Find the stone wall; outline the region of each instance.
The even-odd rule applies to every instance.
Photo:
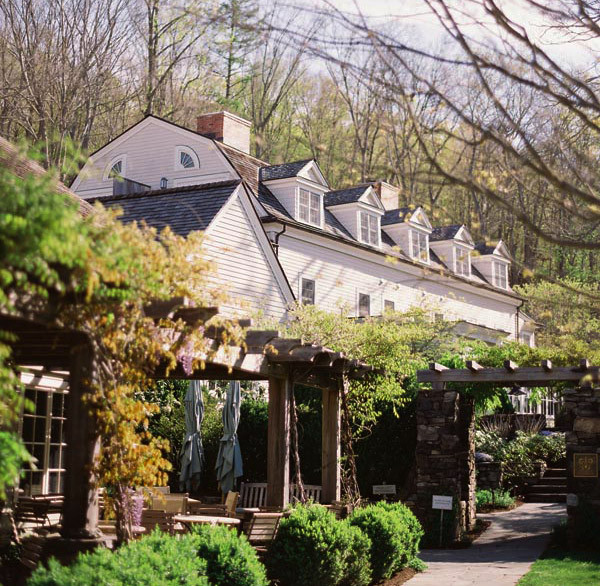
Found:
[[[570,389],[563,392],[566,417],[572,430],[566,433],[567,449],[567,505],[569,534],[572,541],[578,532],[578,525],[586,525],[590,528],[591,518],[596,517],[596,527],[600,527],[600,479],[598,474],[600,454],[600,388],[583,387],[576,389]]]
[[[502,462],[476,462],[476,481],[477,489],[497,490],[501,487],[502,481]]]
[[[474,409],[473,400],[454,391],[445,390],[444,385],[435,384],[433,389],[421,389],[417,398],[416,493],[409,498],[409,503],[425,528],[435,531],[439,517],[439,511],[432,511],[432,495],[452,496],[454,506],[452,518],[453,527],[444,533],[444,541],[459,540],[465,530],[471,530],[475,521],[475,473],[474,450]]]

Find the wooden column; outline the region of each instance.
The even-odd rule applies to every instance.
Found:
[[[92,467],[100,445],[99,438],[95,430],[94,422],[88,411],[89,407],[81,399],[89,390],[88,385],[93,376],[94,361],[91,348],[85,344],[74,348],[71,353],[70,388],[65,428],[66,452],[66,469],[64,485],[64,505],[61,535],[68,539],[95,539],[98,534],[98,505],[97,492],[93,487]]]
[[[338,387],[322,389],[322,502],[326,504],[341,500],[341,469],[340,465],[341,451],[341,438],[340,433],[341,425],[340,396]]]
[[[290,464],[289,460],[290,446],[290,415],[289,411],[291,380],[289,375],[285,378],[269,378],[269,385],[267,466],[267,506],[285,507],[289,501],[289,472]]]

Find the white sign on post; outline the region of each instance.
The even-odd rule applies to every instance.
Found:
[[[396,495],[396,485],[389,485],[385,484],[383,485],[373,485],[372,487],[373,495]]]
[[[432,508],[442,510],[452,510],[452,500],[453,500],[452,496],[433,495],[432,500]]]

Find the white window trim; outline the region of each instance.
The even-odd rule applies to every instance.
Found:
[[[303,301],[303,297],[302,290],[303,280],[312,281],[314,284],[314,296],[313,305],[317,306],[316,305],[317,293],[317,280],[314,278],[302,275],[301,275],[299,279],[298,288],[299,286],[298,295],[298,299],[301,305],[304,305]]]
[[[380,223],[380,217],[376,214],[372,213],[368,211],[359,209],[358,212],[358,238],[360,242],[376,247],[380,247],[381,243],[380,232],[381,232]],[[376,241],[372,242],[370,239],[369,217],[375,221],[375,231]],[[363,214],[367,219],[367,229],[368,239],[364,240],[362,236],[362,230]]]
[[[508,290],[508,264],[500,260],[492,259],[492,281],[494,286],[500,289],[504,290]],[[496,271],[497,271],[497,267],[502,267],[505,284],[503,285],[499,284]]]
[[[412,259],[424,264],[430,264],[429,236],[429,234],[421,230],[411,228],[409,231],[409,254]],[[414,235],[417,234],[421,237],[425,238],[425,242],[426,260],[421,258],[419,253],[415,255],[414,250]]]
[[[110,173],[114,165],[120,160],[122,161],[121,177],[126,178],[127,176],[127,155],[125,154],[116,156],[111,159],[109,163],[105,168],[103,176],[103,181],[111,181],[115,178],[110,177]]]
[[[303,186],[297,186],[295,190],[295,199],[296,219],[303,223],[321,228],[323,227],[324,215],[324,198],[322,194],[307,187]],[[305,220],[300,217],[300,195],[301,191],[305,191],[319,198],[319,223],[310,222],[310,196],[309,199],[309,219]]]
[[[199,158],[194,150],[188,146],[180,145],[175,148],[174,161],[174,170],[178,171],[195,172],[200,168]],[[180,162],[180,156],[182,152],[184,152],[191,156],[191,157],[194,162],[194,167],[188,168],[183,167]]]
[[[454,267],[454,272],[458,275],[466,277],[471,277],[472,272],[471,259],[471,255],[470,251],[462,247],[457,245],[453,245]],[[468,269],[467,273],[459,273],[458,270],[459,254],[466,255],[467,259],[467,265]]]
[[[356,298],[356,317],[359,318],[365,317],[369,317],[373,316],[373,297],[370,293],[366,293],[362,291],[357,291]],[[367,316],[362,316],[360,313],[360,296],[365,294],[369,299],[369,312]]]

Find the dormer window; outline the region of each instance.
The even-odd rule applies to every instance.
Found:
[[[428,241],[429,239],[428,234],[417,230],[410,230],[410,256],[414,259],[424,263],[429,263],[429,245]]]
[[[187,170],[199,168],[199,162],[198,158],[196,154],[191,148],[183,146],[176,147],[175,158],[175,170]]]
[[[455,246],[454,249],[454,262],[455,266],[454,269],[455,273],[462,276],[469,277],[471,274],[470,251],[465,249],[461,247]]]
[[[493,284],[497,287],[503,289],[508,289],[508,267],[505,263],[498,261],[493,261],[492,265],[493,273]]]
[[[360,240],[365,243],[375,246],[379,246],[379,218],[374,214],[372,214],[361,210],[360,215]]]
[[[299,189],[298,210],[298,216],[301,221],[319,226],[321,225],[321,196],[318,194],[301,188]]]

